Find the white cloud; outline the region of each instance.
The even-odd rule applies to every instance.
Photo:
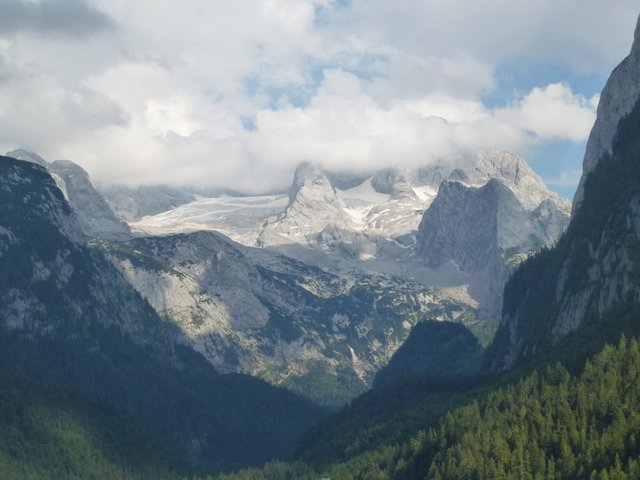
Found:
[[[584,140],[592,123],[598,98],[585,98],[566,84],[541,85],[516,97],[507,106],[487,106],[482,97],[497,88],[496,70],[515,59],[538,59],[603,74],[628,51],[637,4],[626,0],[604,4],[597,0],[553,2],[438,0],[353,0],[347,4],[330,0],[257,0],[164,2],[112,0],[92,1],[112,23],[111,29],[82,41],[0,33],[0,146],[34,148],[50,159],[65,157],[79,162],[101,182],[155,183],[160,182],[222,186],[256,191],[285,186],[296,163],[310,159],[331,167],[359,169],[442,160],[474,150],[493,147],[524,151],[536,143],[557,139]],[[244,130],[247,123],[255,123],[255,129]]]
[[[348,25],[352,34],[375,38],[379,44],[391,44],[403,50],[420,56],[433,55],[448,55],[452,52],[466,52],[477,58],[494,63],[525,54],[528,58],[549,59],[568,63],[574,67],[590,71],[608,70],[618,61],[621,54],[628,51],[638,13],[638,3],[633,0],[618,0],[607,2],[600,0],[538,0],[534,1],[516,0],[451,0],[444,2],[440,0],[350,0],[351,8],[343,12],[342,25]]]
[[[560,84],[552,84],[542,88],[536,87],[514,106],[497,112],[497,116],[532,133],[540,140],[565,139],[577,142],[584,140],[588,135],[595,120],[595,115],[599,96],[588,99],[583,96],[574,94],[568,85]]]
[[[359,170],[397,165],[417,165],[434,161],[445,161],[480,150],[495,147],[520,150],[541,139],[566,139],[574,141],[585,140],[595,116],[593,105],[581,96],[573,94],[567,86],[552,84],[542,89],[536,88],[521,100],[507,109],[488,110],[481,102],[434,94],[415,100],[401,100],[385,105],[365,93],[364,82],[356,77],[342,72],[325,72],[325,80],[318,92],[307,107],[260,111],[257,120],[257,131],[250,135],[249,144],[256,155],[263,155],[270,162],[292,166],[301,160],[313,161],[335,169],[343,168]]]
[[[312,24],[315,15],[314,10],[314,5],[310,2],[302,2],[298,0],[265,0],[262,4],[262,10],[265,17],[277,23],[281,28],[297,33],[303,32]]]
[[[474,98],[493,89],[496,85],[492,66],[466,55],[459,55],[452,57],[438,57],[434,56],[424,57],[414,55],[398,50],[386,48],[379,51],[385,53],[377,58],[368,65],[371,78],[367,86],[367,91],[380,100],[391,100],[401,98],[419,98],[428,93],[437,92],[465,98]],[[347,64],[341,67],[348,71],[359,71],[358,65],[351,65]]]
[[[204,125],[198,122],[192,118],[195,107],[191,102],[184,98],[176,96],[163,101],[151,100],[147,102],[145,114],[145,118],[150,128],[165,136],[172,133],[185,137],[191,136],[195,131],[203,129]]]

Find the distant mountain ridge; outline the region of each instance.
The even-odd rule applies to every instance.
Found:
[[[219,206],[212,200],[201,200],[175,209],[172,221],[168,212],[136,222],[134,228],[152,234],[211,229],[221,231],[247,246],[258,245],[265,248],[277,248],[285,253],[288,245],[315,249],[353,260],[406,256],[406,247],[411,246],[423,215],[437,196],[441,183],[445,180],[458,182],[468,187],[482,188],[490,179],[499,179],[513,192],[527,211],[533,211],[547,200],[546,210],[554,212],[553,218],[540,220],[554,222],[547,233],[542,233],[542,243],[549,244],[549,237],[556,238],[567,223],[561,217],[568,217],[570,208],[568,201],[551,192],[522,159],[506,152],[496,151],[479,155],[476,162],[465,168],[456,168],[446,165],[433,165],[411,170],[387,169],[368,176],[348,176],[343,181],[341,175],[324,171],[318,166],[306,163],[300,165],[296,171],[286,203],[273,204],[269,209],[251,211],[250,207],[259,197],[249,197],[253,202],[232,213],[226,213],[227,197],[220,197]],[[243,215],[244,210],[253,216],[253,229],[234,225],[234,217]],[[221,214],[217,220],[211,213],[219,209]],[[264,205],[277,197],[265,197]],[[186,216],[180,218],[181,209]],[[197,218],[205,219],[199,224]]]
[[[504,152],[487,152],[464,170],[438,164],[413,170],[389,169],[365,177],[324,172],[316,165],[307,163],[299,165],[287,196],[205,198],[132,224],[135,231],[161,235],[113,247],[116,262],[132,284],[159,312],[184,326],[198,349],[223,371],[241,371],[278,383],[283,381],[299,393],[309,392],[303,386],[326,375],[343,395],[364,389],[407,336],[412,325],[423,319],[459,321],[488,338],[502,303],[502,289],[510,270],[527,256],[556,240],[568,222],[570,203],[552,193],[520,157]],[[135,250],[155,259],[167,268],[158,270],[136,262]],[[199,230],[218,230],[243,245],[234,245],[214,235],[188,233]],[[208,267],[211,256],[219,256],[225,272]],[[445,252],[439,246],[457,243],[456,251]],[[237,285],[233,294],[221,284]],[[487,201],[466,194],[478,191]],[[472,262],[483,262],[469,269]],[[395,304],[396,312],[386,307]]]
[[[169,207],[168,211],[131,223],[135,235],[147,236],[120,244],[126,238],[112,233],[98,234],[93,246],[107,251],[115,266],[161,317],[180,326],[187,345],[201,353],[220,371],[251,374],[329,404],[340,404],[369,386],[375,375],[407,337],[411,328],[422,319],[455,321],[470,327],[486,344],[498,319],[503,285],[511,269],[530,254],[555,241],[568,221],[569,203],[551,192],[520,157],[496,150],[479,156],[474,163],[456,169],[448,165],[432,165],[414,169],[389,169],[362,176],[326,172],[312,163],[299,165],[288,195],[202,198],[179,189],[148,187],[137,189],[109,187],[110,203],[127,218],[137,218],[142,213]],[[86,174],[74,175],[71,163],[49,163],[30,153],[15,154],[49,167],[66,167],[62,173],[70,184],[77,177],[93,188]],[[218,231],[243,245],[238,245],[217,234],[195,233],[199,230]],[[94,189],[92,195],[69,197],[79,199],[100,196]],[[78,218],[87,206],[79,201]],[[310,390],[312,383],[324,387]]]
[[[495,151],[479,155],[476,162],[463,169],[445,165],[433,165],[413,170],[387,169],[366,177],[348,176],[343,182],[340,175],[326,172],[314,164],[303,164],[298,167],[287,200],[282,196],[204,199],[132,224],[137,231],[154,235],[199,230],[218,230],[245,245],[270,249],[325,269],[359,270],[401,276],[413,273],[414,268],[407,269],[405,264],[412,264],[415,257],[422,257],[430,247],[419,227],[439,194],[441,185],[456,182],[469,189],[483,187],[492,179],[502,182],[515,196],[522,214],[500,223],[499,236],[500,248],[512,254],[507,263],[511,267],[539,248],[553,244],[567,225],[570,212],[570,203],[549,190],[523,159],[507,152]],[[460,223],[457,218],[441,217],[438,227],[448,236]],[[462,195],[445,188],[442,193],[451,198]],[[464,216],[465,202],[458,198],[456,206]],[[510,240],[509,236],[518,236],[518,241]],[[434,262],[426,261],[427,266],[433,267]],[[488,217],[496,213],[482,213]]]

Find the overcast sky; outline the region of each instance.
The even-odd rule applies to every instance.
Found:
[[[555,190],[571,197],[579,177],[585,141],[594,120],[599,94],[612,68],[629,52],[640,7],[635,0],[307,0],[0,0],[0,149],[21,147],[36,151],[49,160],[65,158],[83,165],[99,183],[199,185],[256,192],[287,187],[298,162],[316,161],[331,169],[355,171],[451,160],[481,150],[499,148],[522,154]]]

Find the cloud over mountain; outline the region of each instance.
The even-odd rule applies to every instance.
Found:
[[[150,1],[8,0],[0,8],[0,65],[0,146],[6,150],[19,146],[39,151],[49,158],[68,157],[80,163],[100,182],[197,184],[255,191],[283,187],[296,165],[303,160],[355,170],[421,163],[486,148],[505,148],[524,154],[542,143],[554,140],[582,143],[594,119],[596,91],[571,84],[571,80],[603,75],[627,52],[627,33],[638,8],[632,1],[623,0],[608,8],[605,22],[600,2],[509,2],[497,0],[481,5],[465,0],[447,2],[403,0],[390,5],[383,1],[281,0],[214,2],[195,0],[158,4]],[[529,59],[536,66],[560,65],[570,78],[549,77],[535,70],[528,72],[533,84],[505,84],[505,73],[513,63]],[[597,26],[609,42],[594,41],[588,33]]]

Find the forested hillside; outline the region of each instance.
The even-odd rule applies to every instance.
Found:
[[[120,413],[111,406],[59,388],[39,387],[7,374],[1,368],[0,373],[0,478],[15,480],[40,480],[63,479],[67,480],[102,479],[159,479],[180,478],[180,471],[175,464],[176,460],[164,449],[134,420]]]
[[[446,416],[438,429],[429,431],[420,440],[420,447],[410,459],[414,461],[422,456],[430,465],[427,478],[440,479],[476,478],[481,479],[520,478],[638,478],[640,471],[638,440],[640,433],[640,346],[637,340],[627,341],[624,337],[617,347],[608,346],[591,361],[587,362],[581,376],[573,377],[560,365],[531,375],[516,385],[494,391],[484,402],[475,402]]]
[[[533,373],[513,385],[500,388],[449,413],[434,427],[424,429],[407,441],[398,442],[323,468],[314,468],[301,463],[293,465],[273,464],[262,470],[247,471],[234,475],[221,477],[222,480],[269,479],[317,479],[319,475],[342,480],[371,479],[406,480],[423,479],[456,479],[468,478],[492,480],[517,478],[592,479],[636,479],[640,474],[640,344],[637,339],[628,340],[623,336],[617,347],[608,346],[586,363],[581,373],[573,375],[560,364]]]

